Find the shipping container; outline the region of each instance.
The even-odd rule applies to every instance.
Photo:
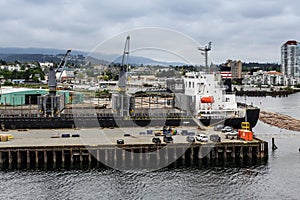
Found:
[[[252,141],[253,139],[253,132],[248,130],[240,129],[238,131],[238,138],[243,139],[246,141]]]

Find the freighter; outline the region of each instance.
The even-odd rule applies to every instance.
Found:
[[[185,75],[184,80],[184,94],[180,94],[179,98],[186,102],[190,102],[189,104],[185,104],[181,102],[178,103],[181,105],[186,105],[183,109],[190,111],[192,115],[196,116],[205,126],[213,126],[218,124],[222,124],[226,126],[231,126],[235,128],[240,128],[242,122],[249,122],[252,129],[255,126],[258,120],[259,116],[260,108],[245,105],[241,107],[237,105],[235,93],[231,89],[231,83],[230,78],[222,76],[221,72],[210,73],[210,74],[202,72],[190,72]]]

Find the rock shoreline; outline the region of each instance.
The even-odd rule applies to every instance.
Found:
[[[287,115],[285,115],[277,113],[264,111],[260,111],[260,113],[259,120],[263,122],[279,128],[284,129],[296,131],[299,131],[300,133],[300,120],[298,119],[296,119]]]

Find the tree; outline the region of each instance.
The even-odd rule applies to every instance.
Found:
[[[7,65],[7,62],[1,59],[0,62],[1,65]]]

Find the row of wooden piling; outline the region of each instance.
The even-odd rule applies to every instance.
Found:
[[[295,93],[297,91],[291,90],[292,91],[288,90],[274,91],[258,90],[248,90],[246,91],[235,91],[237,96],[243,96],[260,97],[264,97],[268,96],[277,97],[286,97],[291,94]]]
[[[39,147],[26,147],[18,148],[14,147],[8,148],[0,148],[0,166],[5,167],[23,167],[28,168],[46,166],[58,167],[71,166],[107,166],[112,168],[121,169],[148,168],[161,168],[177,162],[186,163],[212,162],[216,161],[233,162],[237,161],[242,162],[260,161],[268,159],[268,142],[261,141],[254,143],[231,143],[201,144],[197,143],[185,144],[157,144],[127,145],[120,145],[116,146],[112,145],[100,146],[51,146],[47,147],[43,146]]]

